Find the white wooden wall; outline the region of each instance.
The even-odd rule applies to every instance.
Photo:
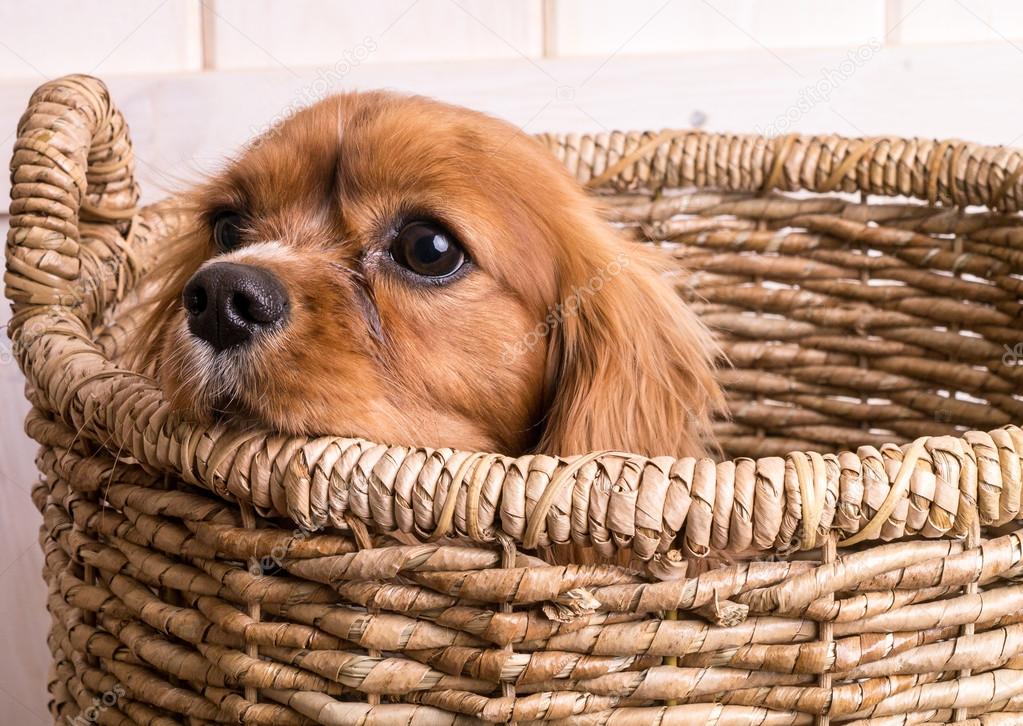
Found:
[[[210,169],[253,133],[324,94],[352,88],[387,87],[428,94],[504,116],[528,131],[699,126],[714,130],[771,133],[790,131],[959,137],[994,144],[1018,144],[1023,138],[1023,0],[451,0],[49,0],[42,2],[0,0],[0,156],[8,159],[16,123],[33,88],[48,78],[75,71],[104,77],[132,127],[145,197],[150,200]],[[29,501],[34,448],[20,431],[25,409],[20,376],[0,335],[0,555],[0,638],[10,646],[0,665],[0,723],[45,724],[45,610],[36,532],[40,519]],[[8,194],[7,178],[0,180],[0,196]]]
[[[674,54],[713,50],[732,50],[848,47],[876,37],[892,44],[955,43],[1023,39],[1023,17],[1018,0],[649,0],[205,0],[50,0],[41,4],[4,0],[0,6],[0,79],[33,79],[84,70],[105,75],[303,67],[335,64],[344,53],[372,39],[376,47],[364,61],[378,63],[584,56]]]

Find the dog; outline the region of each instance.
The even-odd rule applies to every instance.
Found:
[[[426,98],[380,92],[353,92],[328,98],[298,112],[254,141],[227,167],[183,197],[193,223],[169,246],[138,344],[174,407],[199,422],[229,416],[290,434],[359,437],[385,443],[518,454],[533,452],[568,455],[611,449],[646,455],[702,456],[711,444],[710,419],[722,406],[713,338],[664,278],[659,254],[625,239],[543,145],[503,120]]]

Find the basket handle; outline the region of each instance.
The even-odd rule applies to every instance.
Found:
[[[16,321],[37,306],[71,306],[80,297],[71,293],[82,273],[82,250],[79,226],[80,221],[108,227],[123,239],[137,210],[139,194],[134,177],[134,156],[125,121],[111,101],[107,87],[99,80],[86,75],[70,75],[48,82],[34,92],[18,126],[12,161],[11,217],[6,250],[5,294],[12,302]]]

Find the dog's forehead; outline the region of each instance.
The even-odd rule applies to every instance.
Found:
[[[488,126],[491,120],[467,110],[416,97],[389,96],[382,94],[359,94],[340,98],[337,110],[337,162],[341,182],[355,188],[365,187],[376,190],[390,188],[401,191],[411,191],[418,187],[438,187],[467,180],[496,166],[496,162],[484,151],[489,142]]]
[[[261,135],[221,179],[222,183],[244,198],[246,206],[256,211],[277,209],[297,203],[307,203],[384,190],[401,193],[479,190],[479,179],[501,168],[497,158],[486,150],[500,142],[501,133],[511,133],[494,120],[477,113],[422,98],[371,92],[335,96],[297,113]]]

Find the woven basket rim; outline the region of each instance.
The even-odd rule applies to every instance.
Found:
[[[847,545],[879,538],[892,513],[913,492],[939,488],[929,504],[944,511],[946,524],[920,533],[926,536],[966,536],[984,507],[1002,511],[1002,475],[1018,500],[1023,431],[1012,425],[988,432],[970,431],[959,437],[923,436],[912,443],[829,453],[795,451],[787,456],[720,461],[599,452],[570,457],[520,456],[380,444],[353,438],[285,436],[269,431],[189,423],[173,412],[152,380],[113,365],[90,336],[88,323],[135,284],[160,236],[173,221],[165,203],[138,208],[127,127],[101,81],[85,76],[69,76],[40,86],[19,126],[12,169],[15,180],[7,251],[6,292],[15,310],[11,328],[23,370],[41,398],[79,433],[154,470],[170,471],[225,498],[252,504],[260,514],[286,516],[302,528],[345,527],[350,516],[380,530],[403,530],[429,541],[456,534],[482,542],[506,535],[526,549],[582,538],[610,548],[630,546],[640,560],[657,561],[679,545],[684,556],[703,556],[712,548],[716,517],[715,490],[757,486],[757,500],[750,491],[751,542],[756,549],[770,549],[785,530],[805,549],[817,547],[831,530],[842,531]],[[673,165],[694,163],[693,154],[751,147],[730,190],[840,192],[913,196],[932,204],[983,205],[1000,212],[1017,212],[1023,199],[1023,152],[956,141],[792,135],[775,139],[688,131],[539,136],[584,185],[622,189],[670,186]],[[852,530],[842,524],[842,470],[879,465],[891,474],[889,494],[866,525]],[[618,508],[616,529],[579,532],[575,496],[587,490],[597,471],[611,472],[625,492],[604,492],[604,505]],[[812,177],[786,163],[796,146],[825,148],[834,158]],[[78,219],[91,221],[90,233],[116,251],[113,267],[80,242]],[[23,171],[44,158],[52,164],[47,176],[26,175]],[[984,180],[967,184],[962,170],[985,164]],[[432,506],[416,508],[411,488],[430,497]],[[35,411],[27,427],[45,428],[46,417]],[[664,501],[684,494],[688,501],[671,509]],[[998,492],[984,494],[996,475]],[[65,381],[72,373],[78,377],[69,390]],[[882,174],[889,161],[897,174]],[[1003,463],[1015,456],[1015,471]]]
[[[714,183],[697,183],[696,188],[711,188],[729,192],[781,192],[843,193],[911,198],[931,206],[983,207],[993,212],[1013,213],[1023,210],[1023,149],[1001,145],[986,145],[963,140],[883,135],[853,137],[836,134],[788,134],[773,136],[669,128],[660,130],[608,131],[593,133],[541,133],[536,135],[569,169],[580,183],[593,190],[642,188],[655,191],[669,183],[673,169],[688,163],[705,166],[708,178],[716,164],[726,160],[735,164],[736,172],[714,176]],[[808,156],[817,162],[811,169],[799,165],[798,160]],[[976,179],[967,179],[968,174],[976,174]]]

